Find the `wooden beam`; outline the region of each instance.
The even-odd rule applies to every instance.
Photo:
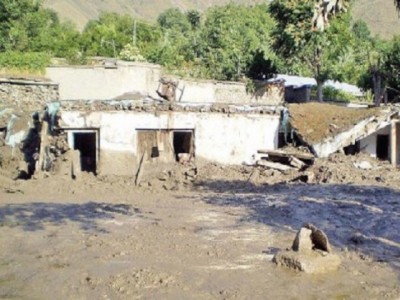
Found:
[[[294,168],[289,166],[278,163],[268,161],[264,160],[261,160],[257,161],[257,163],[258,166],[263,166],[272,169],[282,171],[289,171],[294,169]]]
[[[258,153],[261,154],[266,154],[270,157],[282,157],[287,158],[294,157],[301,160],[309,161],[313,162],[315,158],[316,157],[312,154],[308,153],[300,153],[288,152],[276,150],[258,150]]]

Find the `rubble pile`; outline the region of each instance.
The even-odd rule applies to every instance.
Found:
[[[72,110],[75,111],[124,111],[147,112],[166,112],[170,111],[181,112],[221,113],[232,114],[248,113],[250,112],[260,114],[275,114],[280,112],[279,108],[266,105],[257,104],[251,105],[240,105],[220,103],[194,103],[190,105],[186,103],[163,101],[149,97],[138,100],[127,99],[121,100],[93,100],[83,101],[85,100],[62,101],[62,109],[68,111]]]
[[[345,156],[347,155],[337,153],[330,156],[329,158],[316,160],[315,164],[308,170],[309,178],[309,183],[315,183],[319,184],[323,183],[334,184],[360,184],[381,185],[394,186],[400,179],[400,172],[396,169],[392,167],[388,161],[381,161],[371,158],[369,155],[360,153],[353,156]]]

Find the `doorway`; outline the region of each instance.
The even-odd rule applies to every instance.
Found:
[[[174,131],[173,134],[173,144],[175,156],[176,161],[180,161],[179,153],[180,154],[188,154],[190,157],[193,153],[193,132],[191,131]]]
[[[377,157],[378,158],[382,160],[388,160],[389,158],[389,135],[377,135],[377,147],[376,151]]]
[[[80,154],[81,169],[82,171],[91,172],[96,174],[97,164],[97,149],[96,144],[97,146],[96,132],[73,132],[73,145],[75,150],[79,150]]]

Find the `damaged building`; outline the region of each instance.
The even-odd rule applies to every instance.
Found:
[[[73,173],[84,171],[100,175],[136,176],[144,164],[178,163],[185,164],[199,159],[222,164],[239,165],[254,165],[260,157],[260,150],[272,151],[289,143],[306,146],[315,157],[326,157],[335,152],[348,153],[365,152],[379,159],[387,159],[397,166],[399,162],[398,108],[370,109],[352,109],[330,104],[312,103],[284,105],[285,87],[282,82],[257,82],[255,92],[247,91],[245,83],[233,82],[197,81],[163,77],[158,66],[123,62],[117,62],[112,69],[105,66],[81,67],[50,67],[46,74],[52,81],[43,85],[54,94],[52,100],[41,101],[34,107],[38,112],[47,105],[44,127],[37,128],[37,138],[33,155],[37,156],[36,168],[48,170],[44,165],[52,160],[51,156],[72,149]],[[22,135],[26,135],[27,131],[8,128],[6,137],[7,145],[14,147],[23,141]],[[59,141],[59,146],[50,145],[55,138],[46,139],[46,133],[61,136],[66,145]]]
[[[182,163],[199,158],[224,164],[250,164],[259,148],[275,149],[277,145],[277,135],[280,117],[279,112],[269,107],[260,106],[250,107],[235,105],[179,105],[147,103],[126,100],[122,103],[103,101],[97,103],[101,108],[92,109],[95,102],[88,104],[62,102],[60,114],[60,130],[67,132],[68,142],[71,148],[79,151],[81,155],[82,169],[102,174],[129,175],[135,174],[142,161],[148,162],[165,163],[178,162]],[[123,105],[122,110],[115,110],[115,106]]]
[[[312,153],[317,157],[327,157],[333,153],[340,152],[347,154],[366,153],[375,158],[382,160],[390,160],[393,166],[398,166],[399,162],[399,109],[396,107],[388,107],[364,109],[360,109],[348,108],[335,105],[316,103],[310,103],[299,105],[289,105],[289,114],[290,116],[289,125],[301,142],[309,147]]]
[[[104,175],[111,174],[129,176],[136,174],[144,162],[165,163],[178,162],[183,163],[200,159],[223,164],[253,164],[258,148],[277,149],[280,117],[283,101],[283,87],[278,84],[265,83],[257,86],[255,93],[247,93],[245,83],[236,82],[197,81],[163,77],[158,66],[139,63],[117,62],[113,68],[100,67],[52,67],[47,69],[47,76],[60,84],[60,104],[58,129],[66,133],[70,149],[79,150],[82,170]]]

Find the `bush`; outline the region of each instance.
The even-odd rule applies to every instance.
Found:
[[[27,52],[9,51],[4,52],[0,52],[0,69],[14,69],[21,70],[34,71],[43,73],[50,62],[50,55],[40,52]]]
[[[124,60],[128,61],[143,62],[145,61],[145,59],[140,53],[140,52],[139,48],[131,44],[126,44],[121,52],[120,51],[119,57]]]
[[[357,97],[350,93],[335,88],[330,86],[324,86],[323,89],[323,97],[324,101],[332,101],[345,102],[349,102],[357,100]],[[311,99],[317,99],[317,87],[313,86],[311,90]]]

